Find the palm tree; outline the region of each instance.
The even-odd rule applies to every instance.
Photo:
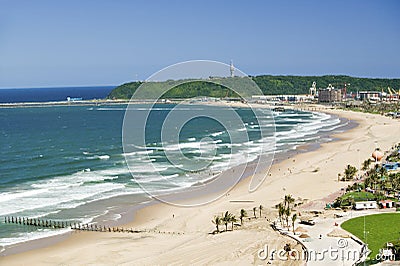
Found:
[[[262,217],[262,213],[263,207],[264,206],[260,205],[259,208],[260,219]]]
[[[257,207],[253,207],[253,210],[254,218],[258,218],[256,216],[256,213]]]
[[[385,177],[387,173],[387,172],[386,168],[381,166],[379,169],[380,179],[381,182],[384,183],[386,182]],[[383,189],[385,189],[386,186],[385,185]],[[382,186],[381,187],[382,189]]]
[[[227,231],[228,223],[232,221],[231,220],[232,215],[228,212],[230,211],[226,211],[222,218],[222,222],[224,223],[226,231]]]
[[[295,235],[294,226],[295,222],[297,218],[297,214],[295,212],[292,217],[292,224],[293,232]]]
[[[366,160],[363,162],[363,164],[361,170],[365,171],[369,169],[370,163],[371,165],[372,160],[370,158]]]
[[[398,174],[391,174],[393,177],[391,181],[392,190],[399,190],[400,188],[400,173],[396,173]]]
[[[232,224],[232,232],[234,229],[234,223],[237,222],[237,219],[235,215],[231,215],[230,217],[230,221]]]
[[[247,216],[247,212],[243,209],[241,209],[240,214],[240,218],[239,216],[241,223],[242,226],[243,224],[243,218]]]
[[[373,185],[373,189],[376,190],[377,188],[378,178],[379,180],[378,175],[376,171],[372,171],[371,175],[368,177],[370,177],[370,181]]]
[[[287,195],[285,195],[284,202],[284,206],[286,209],[286,204],[288,208],[290,208],[290,204],[294,203],[295,199],[289,194]]]
[[[219,225],[223,224],[222,223],[222,221],[221,217],[217,216],[216,215],[212,221],[212,224],[213,222],[216,226],[216,230],[219,234],[220,231],[219,230]]]
[[[282,203],[279,203],[278,206],[278,211],[279,219],[282,226],[283,222],[282,224],[282,218],[284,214],[285,210],[285,209]]]
[[[356,167],[349,165],[348,164],[344,172],[344,176],[345,174],[344,179],[345,181],[352,180],[357,171]]]
[[[286,208],[284,212],[285,216],[286,224],[289,228],[289,218],[291,213],[291,209],[290,208]]]

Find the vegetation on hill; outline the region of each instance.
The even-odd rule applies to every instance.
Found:
[[[311,76],[283,76],[262,75],[258,76],[249,76],[259,87],[265,95],[294,94],[305,94],[309,93],[309,89],[314,81],[317,83],[317,88],[325,88],[330,84],[338,88],[342,88],[346,82],[348,92],[364,91],[378,91],[385,90],[389,87],[398,91],[400,88],[400,79],[383,79],[361,78],[339,75]],[[220,85],[222,80],[224,85],[230,80],[241,86],[248,86],[245,83],[246,78],[233,77],[235,78],[214,78],[202,81],[186,82],[182,84],[182,81],[146,82],[146,86],[157,91],[166,86],[177,85],[162,97],[164,98],[189,98],[199,96],[206,96],[219,98],[226,97],[234,97],[236,96],[225,87]],[[133,94],[143,82],[129,82],[116,87],[107,97],[111,99],[130,99]]]

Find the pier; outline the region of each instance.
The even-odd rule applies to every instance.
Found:
[[[161,234],[182,235],[185,233],[181,232],[175,232],[163,231],[155,229],[145,229],[139,230],[130,228],[130,229],[119,227],[113,227],[91,223],[92,224],[84,224],[73,222],[49,220],[49,219],[32,218],[22,217],[7,216],[3,218],[5,224],[13,224],[27,226],[37,227],[41,228],[58,229],[68,229],[80,231],[108,232],[133,233],[156,233]]]

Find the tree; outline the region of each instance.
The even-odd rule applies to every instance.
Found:
[[[217,216],[216,215],[212,221],[212,224],[213,222],[216,226],[216,230],[219,234],[220,231],[219,230],[219,225],[223,224],[222,223],[222,221],[221,217]]]
[[[230,217],[230,222],[232,223],[231,227],[232,225],[232,232],[234,229],[234,223],[238,221],[237,220],[236,216],[232,215]]]
[[[256,213],[257,207],[253,207],[253,210],[254,218],[258,218],[256,216]]]
[[[283,76],[259,75],[250,77],[259,87],[264,94],[276,95],[285,94],[307,94],[311,84],[315,81],[319,87],[326,88],[329,83],[337,83],[340,87],[346,83],[352,85],[347,89],[353,92],[361,90],[372,91],[380,90],[380,88],[389,86],[395,88],[400,88],[400,79],[380,79],[360,78],[341,75],[307,76]],[[167,93],[163,95],[163,98],[188,98],[201,95],[201,96],[222,97],[226,97],[226,87],[209,82],[205,81],[196,81],[180,84],[176,81],[154,82],[146,82],[146,85],[157,91],[157,87],[164,87],[167,85],[177,85]],[[118,98],[130,99],[133,94],[143,82],[129,82],[121,85],[115,88],[108,96],[109,99]],[[231,79],[236,83],[245,83],[246,79],[236,77],[224,79],[225,82]],[[213,81],[217,83],[219,78],[214,77]],[[376,108],[373,105],[368,108]]]
[[[279,219],[282,226],[283,224],[283,222],[282,221],[285,210],[284,205],[281,203],[279,203],[278,206],[278,211]]]
[[[231,219],[232,215],[227,211],[226,211],[222,218],[222,222],[223,222],[225,226],[225,230],[227,231],[228,230],[227,226],[228,228],[228,223],[232,222],[231,221]]]
[[[260,219],[262,217],[262,213],[263,207],[261,204],[259,207],[259,211]]]
[[[344,181],[348,181],[353,179],[357,171],[356,167],[349,165],[348,164],[344,172]]]
[[[239,216],[241,223],[242,226],[243,224],[243,218],[246,217],[247,217],[247,212],[243,209],[241,209],[240,214],[240,218]]]
[[[369,180],[370,178],[370,183],[374,184],[373,185],[373,189],[375,190],[377,189],[377,185],[379,178],[377,173],[374,169],[374,172],[373,170],[371,175],[370,173]]]
[[[297,214],[295,212],[292,217],[292,224],[293,232],[295,235],[294,226],[295,222],[297,218]]]
[[[392,189],[393,190],[400,190],[400,173],[394,173],[389,176],[391,176],[390,181]]]
[[[386,168],[381,166],[379,169],[380,179],[381,182],[386,183],[385,176],[386,178],[387,172]]]
[[[370,163],[371,165],[372,160],[370,158],[366,160],[363,162],[363,164],[361,170],[365,171],[369,169]]]
[[[294,203],[295,199],[291,196],[293,195],[287,194],[289,195],[285,195],[284,202],[284,206],[288,208],[290,208],[290,204]]]
[[[289,218],[291,213],[291,209],[290,208],[286,208],[284,211],[286,223],[287,227],[289,227]]]

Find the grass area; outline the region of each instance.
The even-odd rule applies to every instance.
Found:
[[[397,241],[400,237],[400,213],[386,213],[382,214],[378,214],[363,216],[355,218],[349,220],[344,222],[341,226],[344,229],[350,232],[366,243],[371,251],[370,258],[374,258],[379,253],[379,249],[383,248],[386,242]],[[364,235],[364,216],[365,218],[365,231],[368,232],[365,240]]]
[[[354,191],[352,192],[348,192],[344,195],[342,196],[342,200],[345,200],[351,198],[355,200],[356,201],[362,201],[375,200],[376,198],[376,196],[372,193],[363,191],[357,192],[359,191]]]
[[[356,201],[367,201],[376,200],[376,195],[373,194],[373,193],[362,191],[351,191],[353,192],[348,192],[342,196],[337,199],[334,205],[336,207],[350,206]]]

